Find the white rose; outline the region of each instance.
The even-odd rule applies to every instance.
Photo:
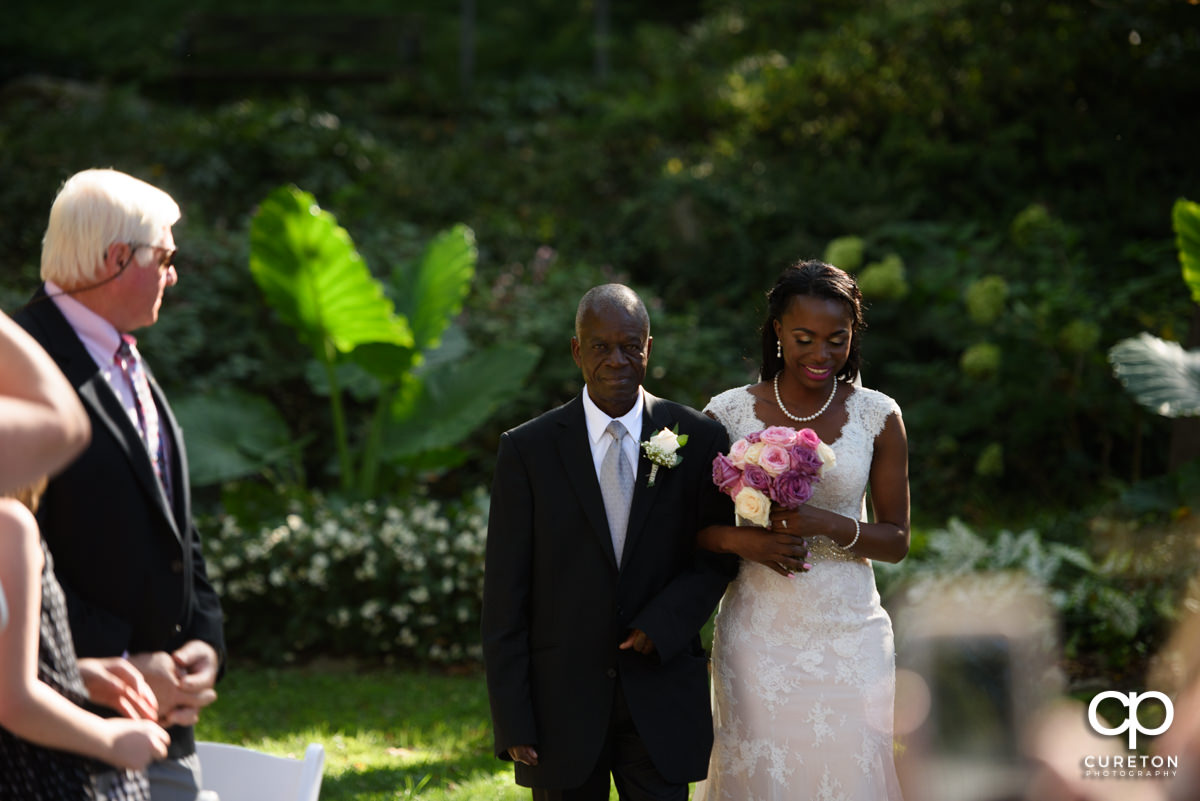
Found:
[[[751,487],[743,487],[734,499],[736,512],[739,517],[753,524],[764,528],[768,526],[771,504],[769,498],[757,490]]]
[[[817,455],[821,458],[822,462],[821,474],[823,475],[826,470],[836,465],[836,455],[834,451],[829,445],[824,442],[820,442],[817,448]]]
[[[680,446],[677,435],[672,431],[666,428],[664,428],[652,436],[649,441],[651,447],[666,456],[673,456]]]

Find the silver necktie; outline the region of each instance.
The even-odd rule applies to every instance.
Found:
[[[632,470],[623,452],[622,441],[627,432],[624,426],[618,420],[611,420],[605,431],[613,437],[601,465],[600,484],[618,566],[621,560],[633,490],[634,478]]]

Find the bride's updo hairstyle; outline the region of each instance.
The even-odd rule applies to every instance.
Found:
[[[841,269],[817,260],[806,260],[785,269],[767,295],[767,316],[761,328],[762,354],[760,380],[769,381],[783,368],[783,358],[777,355],[777,339],[773,323],[784,315],[793,297],[805,295],[844,302],[850,311],[852,322],[852,339],[847,361],[837,376],[845,382],[853,382],[857,377],[861,363],[860,332],[866,328],[863,312],[862,295],[854,278]]]

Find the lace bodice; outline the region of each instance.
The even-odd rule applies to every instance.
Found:
[[[891,414],[900,414],[900,408],[892,398],[875,390],[856,387],[846,400],[847,420],[836,440],[830,444],[837,457],[837,464],[827,471],[815,487],[809,502],[812,506],[863,520],[863,502],[876,438]],[[725,391],[711,399],[706,407],[726,429],[731,441],[767,427],[755,414],[756,400],[747,385]],[[818,559],[857,560],[862,559],[847,552],[824,536],[810,538],[810,555]]]

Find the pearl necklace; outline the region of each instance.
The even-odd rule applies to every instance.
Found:
[[[774,377],[774,392],[776,401],[780,409],[786,417],[796,422],[807,422],[815,419],[825,412],[832,402],[836,394],[838,379],[835,375],[830,395],[820,409],[816,412],[807,416],[800,416],[794,415],[787,410],[781,398],[779,390],[779,377],[783,370],[779,370]]]

